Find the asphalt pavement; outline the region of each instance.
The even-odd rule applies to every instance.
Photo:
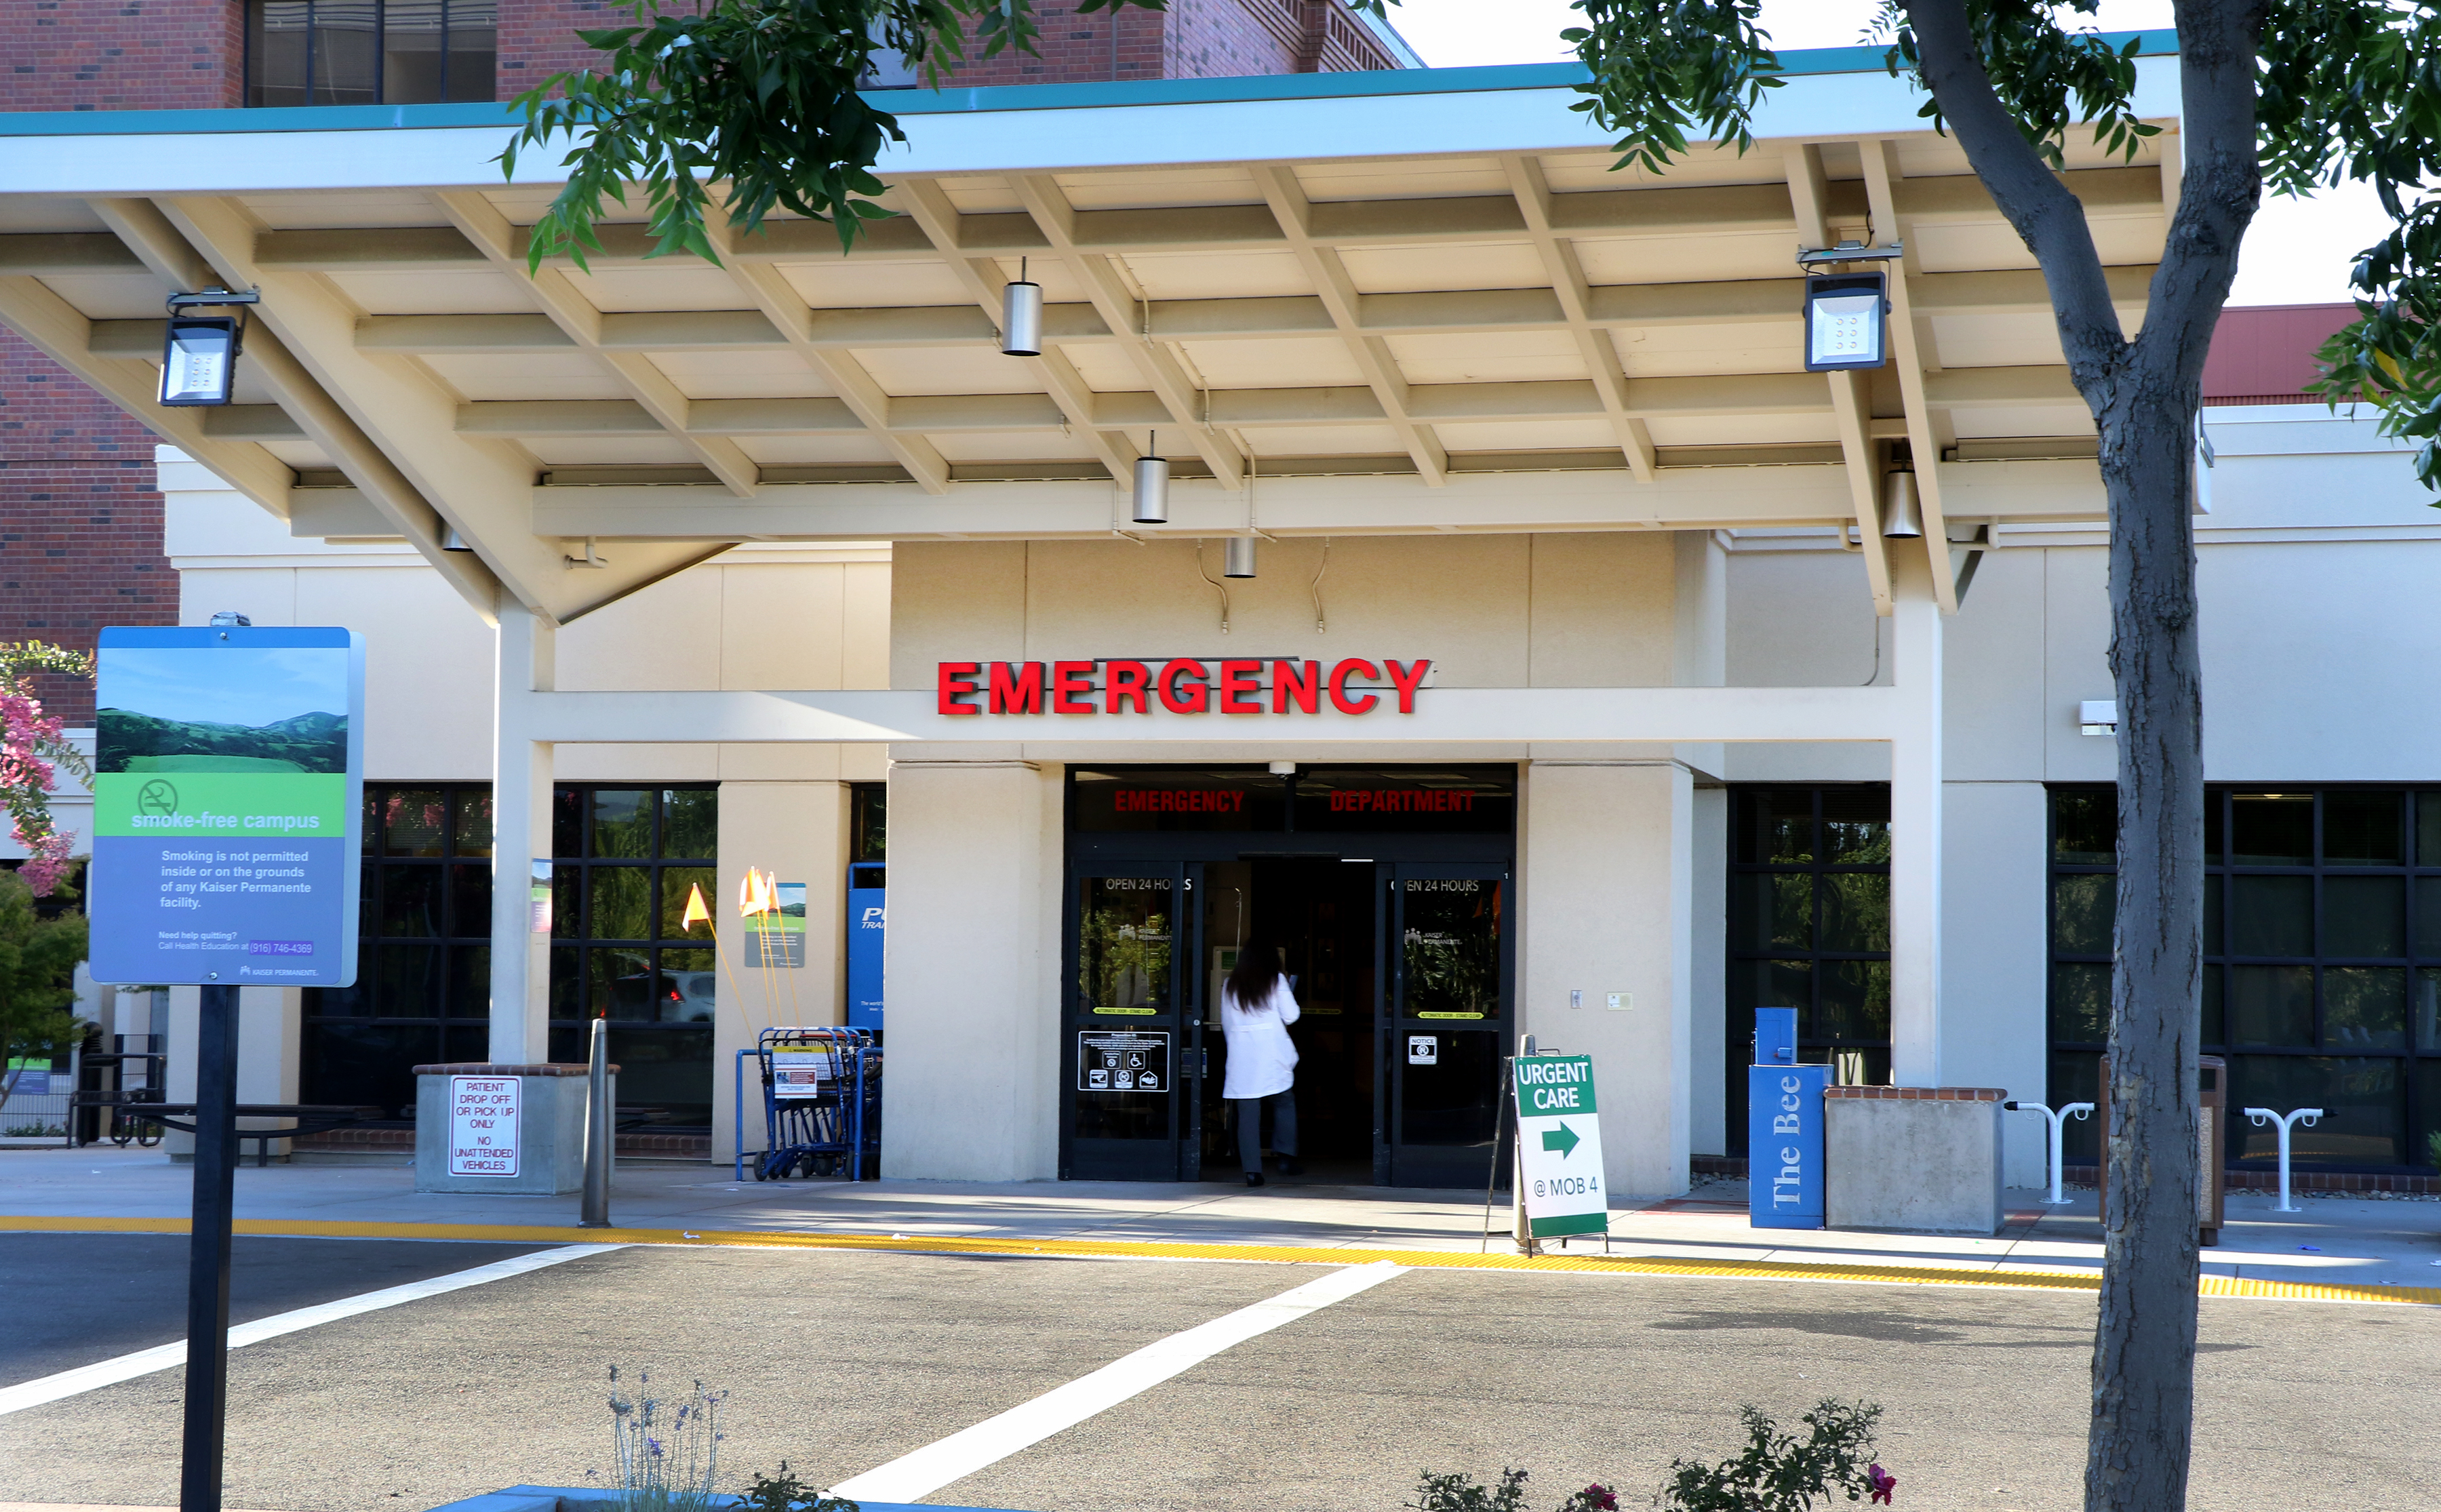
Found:
[[[939,1489],[928,1502],[1053,1512],[1396,1509],[1421,1470],[1529,1468],[1538,1507],[1597,1478],[1641,1505],[1676,1455],[1727,1454],[1745,1401],[1790,1417],[1821,1396],[1866,1397],[1886,1407],[1881,1459],[1899,1475],[1902,1503],[1922,1508],[2065,1509],[2078,1505],[2093,1309],[2090,1292],[1548,1272],[1414,1269],[1235,1346]],[[289,1512],[401,1512],[517,1483],[596,1485],[608,1463],[607,1365],[729,1391],[725,1480],[787,1460],[813,1482],[830,1485],[969,1427],[1151,1343],[1329,1273],[1320,1265],[642,1247],[609,1251],[271,1339],[232,1355],[227,1504]],[[2201,1512],[2426,1506],[2441,1500],[2441,1436],[2431,1432],[2432,1360],[2441,1357],[2441,1307],[2205,1299],[2193,1507]],[[0,1382],[20,1380],[173,1336],[185,1247],[172,1239],[81,1233],[0,1235]],[[181,1372],[174,1368],[0,1416],[0,1499],[141,1506],[174,1503]],[[506,1257],[533,1246],[359,1240],[241,1240],[244,1306],[268,1312]]]

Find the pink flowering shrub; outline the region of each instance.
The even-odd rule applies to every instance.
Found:
[[[93,670],[91,658],[42,641],[0,645],[0,801],[10,816],[12,838],[28,853],[17,873],[36,897],[50,895],[68,868],[77,836],[59,830],[53,822],[47,800],[63,765],[81,780],[91,780],[90,765],[64,738],[61,719],[47,713],[30,690],[30,678],[36,672],[90,677]]]

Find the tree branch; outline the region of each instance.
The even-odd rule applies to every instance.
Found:
[[[2146,388],[2167,394],[2196,392],[2212,336],[2235,272],[2240,243],[2261,200],[2262,173],[2258,141],[2256,51],[2266,9],[2260,0],[2175,0],[2180,52],[2183,171],[2181,190],[2149,295],[2145,320],[2133,358],[2146,374]]]
[[[1974,170],[2044,271],[2070,374],[2098,416],[2104,407],[2127,347],[2081,204],[2060,182],[1999,99],[1984,65],[1962,0],[1904,0],[1924,78]]]

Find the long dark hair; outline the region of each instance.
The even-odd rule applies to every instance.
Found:
[[[1236,963],[1226,979],[1224,998],[1243,1010],[1252,1010],[1266,1002],[1282,975],[1278,948],[1267,940],[1257,937],[1240,948]]]

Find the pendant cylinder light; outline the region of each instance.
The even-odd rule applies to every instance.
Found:
[[[1235,579],[1253,579],[1257,577],[1256,554],[1257,541],[1252,534],[1231,535],[1225,541],[1223,577]]]
[[[1918,539],[1924,534],[1919,483],[1915,472],[1909,467],[1890,470],[1884,477],[1881,508],[1881,531],[1886,539]]]
[[[1001,349],[1007,356],[1040,356],[1043,321],[1043,293],[1040,285],[1026,279],[1026,260],[1021,260],[1021,279],[1004,285]]]
[[[1156,455],[1140,456],[1135,464],[1131,520],[1138,524],[1164,524],[1167,522],[1170,470],[1167,460]],[[1148,435],[1148,453],[1152,453],[1154,438]]]

